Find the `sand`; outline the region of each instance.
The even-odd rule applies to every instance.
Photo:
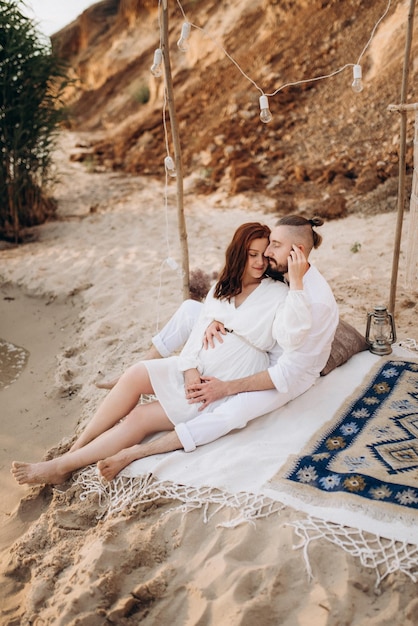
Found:
[[[70,133],[63,136],[56,164],[62,176],[54,191],[59,201],[58,220],[36,228],[33,242],[0,250],[0,339],[16,347],[26,364],[10,373],[10,362],[0,384],[2,456],[0,490],[1,539],[0,625],[64,625],[141,624],[301,626],[364,624],[418,624],[416,585],[403,574],[392,574],[375,590],[375,572],[323,539],[310,545],[309,554],[314,580],[309,580],[302,551],[294,549],[295,538],[292,529],[283,523],[292,516],[292,510],[232,529],[218,526],[232,514],[225,509],[206,524],[201,509],[186,514],[172,509],[173,502],[157,502],[100,522],[95,501],[80,500],[77,486],[67,482],[62,488],[18,486],[8,472],[12,459],[34,461],[65,449],[89,418],[105,392],[95,387],[95,381],[117,374],[140,357],[149,345],[150,339],[182,301],[180,272],[170,267],[166,259],[179,259],[174,183],[165,191],[164,181],[93,172],[67,159],[79,138]],[[323,225],[324,244],[311,257],[333,288],[343,317],[364,333],[367,310],[388,301],[396,214],[388,212],[379,215],[357,214]],[[185,182],[185,201],[191,268],[215,273],[222,263],[224,250],[238,223],[257,219],[273,226],[276,216],[262,195],[229,197],[221,191],[210,197],[195,196],[191,179]],[[416,338],[416,294],[403,288],[404,257],[401,253],[396,316],[398,339]]]

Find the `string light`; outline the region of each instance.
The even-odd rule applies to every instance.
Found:
[[[355,93],[359,93],[363,90],[362,75],[362,70],[361,65],[357,64],[356,63],[353,67],[353,76],[352,89]]]
[[[157,48],[154,53],[153,65],[151,67],[151,72],[153,76],[157,78],[162,76],[162,52],[161,48]]]
[[[165,169],[168,176],[175,178],[176,176],[176,170],[174,162],[171,156],[166,156],[164,160]]]
[[[165,261],[166,263],[171,269],[176,270],[180,267],[173,257],[167,257]]]
[[[360,55],[356,64],[349,63],[326,75],[284,84],[270,94],[266,94],[249,75],[247,75],[236,61],[212,35],[204,29],[190,22],[179,0],[176,0],[184,20],[180,38],[177,43],[178,48],[183,51],[188,51],[188,40],[192,26],[212,41],[235,66],[245,79],[253,85],[261,94],[259,99],[260,109],[260,120],[267,124],[273,119],[268,104],[268,98],[274,96],[287,87],[308,83],[332,77],[343,71],[348,67],[353,67],[353,84],[356,80],[355,91],[363,90],[362,80],[361,59],[370,45],[378,26],[386,16],[391,5],[391,0],[387,4],[386,9],[375,25],[369,39]],[[168,253],[170,248],[168,235],[169,231],[168,224],[168,202],[167,193],[168,189],[167,180],[168,176],[176,177],[176,169],[173,159],[169,155],[167,130],[165,116],[166,100],[167,94],[164,88],[163,121],[167,155],[164,161],[166,176],[166,183],[164,195],[164,201],[166,225],[166,236]],[[160,77],[162,73],[162,52],[161,47],[155,50],[153,64],[150,70],[155,77]],[[175,271],[179,269],[177,262],[168,254],[167,258],[162,261],[160,273],[160,286],[157,301],[157,332],[159,327],[158,304],[161,290],[162,268],[166,264]],[[167,0],[158,0],[159,8],[162,3],[163,9],[167,9]],[[160,47],[161,45],[161,31],[160,12],[158,12],[158,19],[160,34]]]
[[[179,50],[186,53],[189,47],[188,42],[189,34],[190,36],[191,24],[188,22],[184,22],[182,26],[180,39],[178,40],[177,45]]]
[[[272,115],[270,111],[268,101],[268,97],[264,94],[262,95],[261,95],[259,99],[260,109],[260,118],[263,123],[268,123],[272,121]]]
[[[388,1],[385,11],[376,23],[372,31],[369,39],[362,51],[359,57],[357,63],[353,67],[353,81],[351,87],[355,93],[359,93],[363,90],[362,73],[362,69],[360,63],[363,56],[370,45],[377,29],[382,20],[385,18],[388,12],[391,5],[391,0]]]
[[[188,21],[186,14],[181,4],[180,0],[176,0],[186,24],[189,26],[201,31],[204,35],[211,39],[215,44],[236,67],[240,72],[261,94],[260,100],[263,96],[272,97],[276,95],[286,87],[304,84],[332,77],[343,71],[348,67],[352,67],[354,72],[361,72],[360,60],[370,45],[376,30],[380,23],[386,16],[391,5],[392,0],[388,0],[386,8],[384,12],[376,23],[373,29],[369,39],[364,48],[356,64],[349,63],[328,74],[308,79],[287,83],[281,86],[272,93],[266,95],[252,78],[247,75],[233,58],[216,40],[213,36],[204,29]],[[260,117],[264,123],[268,123],[271,119],[267,121],[263,120],[261,113],[263,113],[263,117],[268,117],[268,113],[263,110],[267,107],[262,107],[260,102]],[[360,77],[361,88],[359,88],[357,77],[356,91],[361,92],[363,85]],[[359,66],[359,71],[356,67]]]

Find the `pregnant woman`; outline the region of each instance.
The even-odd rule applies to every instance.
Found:
[[[263,371],[269,366],[268,352],[276,344],[271,333],[276,310],[287,296],[288,288],[282,282],[266,277],[267,262],[264,253],[268,245],[270,229],[259,223],[247,223],[238,228],[226,252],[225,265],[216,284],[210,291],[204,303],[200,317],[180,355],[164,359],[139,362],[125,372],[103,402],[83,432],[68,452],[57,458],[37,463],[13,462],[12,472],[19,484],[46,483],[57,484],[65,481],[73,471],[122,453],[119,470],[124,466],[123,453],[150,435],[174,430],[177,424],[187,421],[205,413],[198,404],[190,404],[186,398],[187,389],[207,376],[215,376],[220,379],[231,380]],[[203,348],[203,337],[206,327],[214,320],[222,322],[228,331],[223,343],[212,349]],[[158,400],[145,404],[138,404],[141,394],[154,394]],[[224,399],[210,405],[212,409]]]

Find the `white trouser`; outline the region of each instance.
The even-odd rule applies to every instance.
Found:
[[[240,429],[244,427],[252,420],[279,408],[304,391],[300,390],[287,393],[281,393],[275,389],[261,391],[245,392],[226,398],[224,402],[211,412],[209,411],[186,422],[177,424],[174,428],[185,451],[190,453],[197,447],[211,442],[235,429]]]
[[[195,300],[189,299],[183,302],[171,318],[158,334],[152,338],[152,342],[162,357],[168,357],[183,347],[189,336],[194,325],[200,313],[203,304]]]

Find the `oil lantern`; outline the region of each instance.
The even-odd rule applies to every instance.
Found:
[[[389,355],[392,351],[391,345],[396,341],[396,334],[394,320],[392,314],[387,311],[386,307],[382,306],[375,306],[373,312],[367,313],[366,340],[371,352],[378,355]]]

